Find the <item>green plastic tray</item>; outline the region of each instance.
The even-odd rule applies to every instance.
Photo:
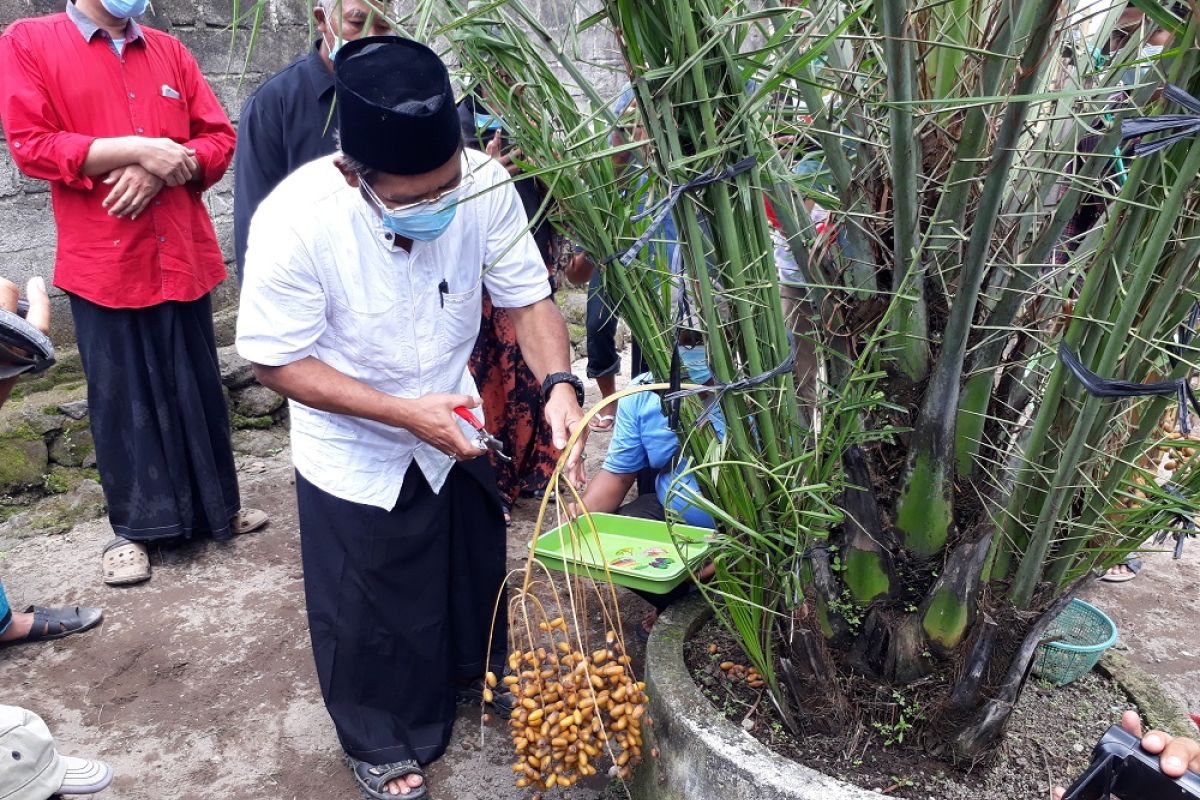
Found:
[[[585,575],[602,582],[610,579],[615,584],[654,594],[666,594],[690,577],[686,564],[695,565],[703,559],[710,546],[708,539],[714,532],[708,529],[678,524],[668,530],[667,523],[613,514],[594,513],[590,515],[596,535],[585,518],[566,523],[541,535],[535,543],[535,555],[548,568],[576,575]],[[676,547],[675,541],[679,541],[683,552]],[[570,528],[574,528],[574,541]]]

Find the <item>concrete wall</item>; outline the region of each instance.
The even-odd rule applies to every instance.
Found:
[[[248,46],[249,21],[242,21],[235,40],[232,36],[234,0],[153,0],[154,11],[141,20],[180,39],[191,50],[235,125],[243,100],[267,77],[306,50],[309,40],[309,0],[266,0],[261,26],[248,64],[244,63]],[[38,274],[51,279],[56,238],[47,183],[24,178],[10,160],[7,143],[0,139],[0,275],[19,282]],[[594,11],[598,0],[535,0],[532,4],[550,29],[561,34],[564,46],[578,48],[578,58],[594,65],[590,69],[597,83],[614,92],[619,80],[614,71],[620,62],[610,36],[597,26],[574,40],[566,31]],[[205,196],[226,258],[232,263],[232,172]],[[17,19],[61,11],[66,0],[0,0],[0,28]],[[74,340],[65,298],[54,289],[55,303],[53,338],[60,344]],[[217,307],[233,303],[237,292],[232,279],[216,293]],[[239,0],[242,15],[256,0]]]

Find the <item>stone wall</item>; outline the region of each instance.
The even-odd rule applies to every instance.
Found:
[[[244,98],[268,75],[282,67],[304,50],[309,34],[306,5],[300,0],[269,0],[264,4],[259,35],[247,64],[246,57],[250,19],[241,20],[235,39],[233,32],[235,0],[153,0],[154,9],[141,20],[180,39],[192,52],[227,112],[235,122]],[[0,144],[0,275],[22,282],[35,274],[51,278],[56,238],[47,183],[24,178],[10,160],[6,141]],[[232,259],[232,175],[228,175],[205,196],[227,259]],[[0,0],[0,26],[17,19],[61,11],[66,0]],[[56,289],[52,336],[58,344],[74,339],[65,299]],[[229,285],[217,294],[218,305],[230,303],[234,291]],[[255,4],[250,0],[237,3],[243,14]]]
[[[234,2],[244,18],[256,0],[153,0],[154,11],[142,19],[147,24],[176,36],[191,50],[235,125],[244,99],[268,76],[305,51],[309,40],[309,0],[262,0],[261,24],[253,48],[249,47],[250,19],[240,19],[234,36]],[[10,160],[7,145],[0,137],[0,275],[22,283],[29,277],[39,275],[51,279],[56,238],[47,183],[24,178]],[[577,48],[581,59],[591,64],[592,76],[607,90],[614,90],[619,80],[613,71],[619,62],[610,37],[598,26],[575,38],[566,31],[595,10],[596,0],[531,0],[540,17],[566,46]],[[232,172],[205,195],[227,261],[232,264]],[[61,11],[66,0],[0,0],[0,28],[17,19]],[[74,340],[65,298],[52,289],[55,300],[52,336],[60,346]],[[231,279],[216,293],[216,308],[232,304],[237,292]]]

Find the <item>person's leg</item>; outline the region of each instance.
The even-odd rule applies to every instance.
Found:
[[[448,584],[450,493],[434,494],[415,462],[406,474],[399,500],[391,511],[341,500],[319,489],[297,472],[297,492],[306,600],[311,640],[322,694],[344,750],[350,757],[376,766],[411,759],[424,764],[439,758],[449,741],[455,709],[451,659]],[[419,778],[409,777],[407,786],[419,785]]]
[[[616,375],[620,369],[620,357],[615,344],[618,317],[611,307],[604,292],[598,270],[589,282],[586,314],[587,376],[596,381],[603,398],[616,392]],[[611,430],[614,411],[610,409],[594,418],[592,424],[593,430]]]
[[[240,507],[229,429],[229,420],[221,386],[208,297],[193,303],[166,303],[143,309],[108,309],[72,295],[70,299],[82,363],[87,378],[90,422],[96,446],[97,462],[114,532],[128,541],[143,542],[185,536],[202,530],[222,539],[230,535],[230,522]]]
[[[794,334],[796,343],[796,355],[793,368],[798,400],[809,410],[815,404],[818,375],[818,364],[815,344],[812,339],[816,331],[816,325],[813,318],[813,310],[808,302],[805,290],[795,286],[781,285],[782,310],[789,330]]]
[[[59,638],[90,629],[101,621],[102,613],[100,609],[80,607],[56,608],[29,607],[23,612],[12,610],[3,586],[0,582],[0,644],[9,644]]]
[[[0,583],[0,641],[7,641],[12,639],[23,638],[23,634],[13,630],[13,614],[1,581]]]

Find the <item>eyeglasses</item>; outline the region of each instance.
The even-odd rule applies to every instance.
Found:
[[[471,170],[465,154],[460,156],[460,176],[455,185],[431,198],[394,206],[390,206],[383,201],[360,173],[359,178],[360,185],[372,201],[385,213],[403,212],[435,206],[455,198],[464,192],[472,188],[474,184],[474,174]]]

